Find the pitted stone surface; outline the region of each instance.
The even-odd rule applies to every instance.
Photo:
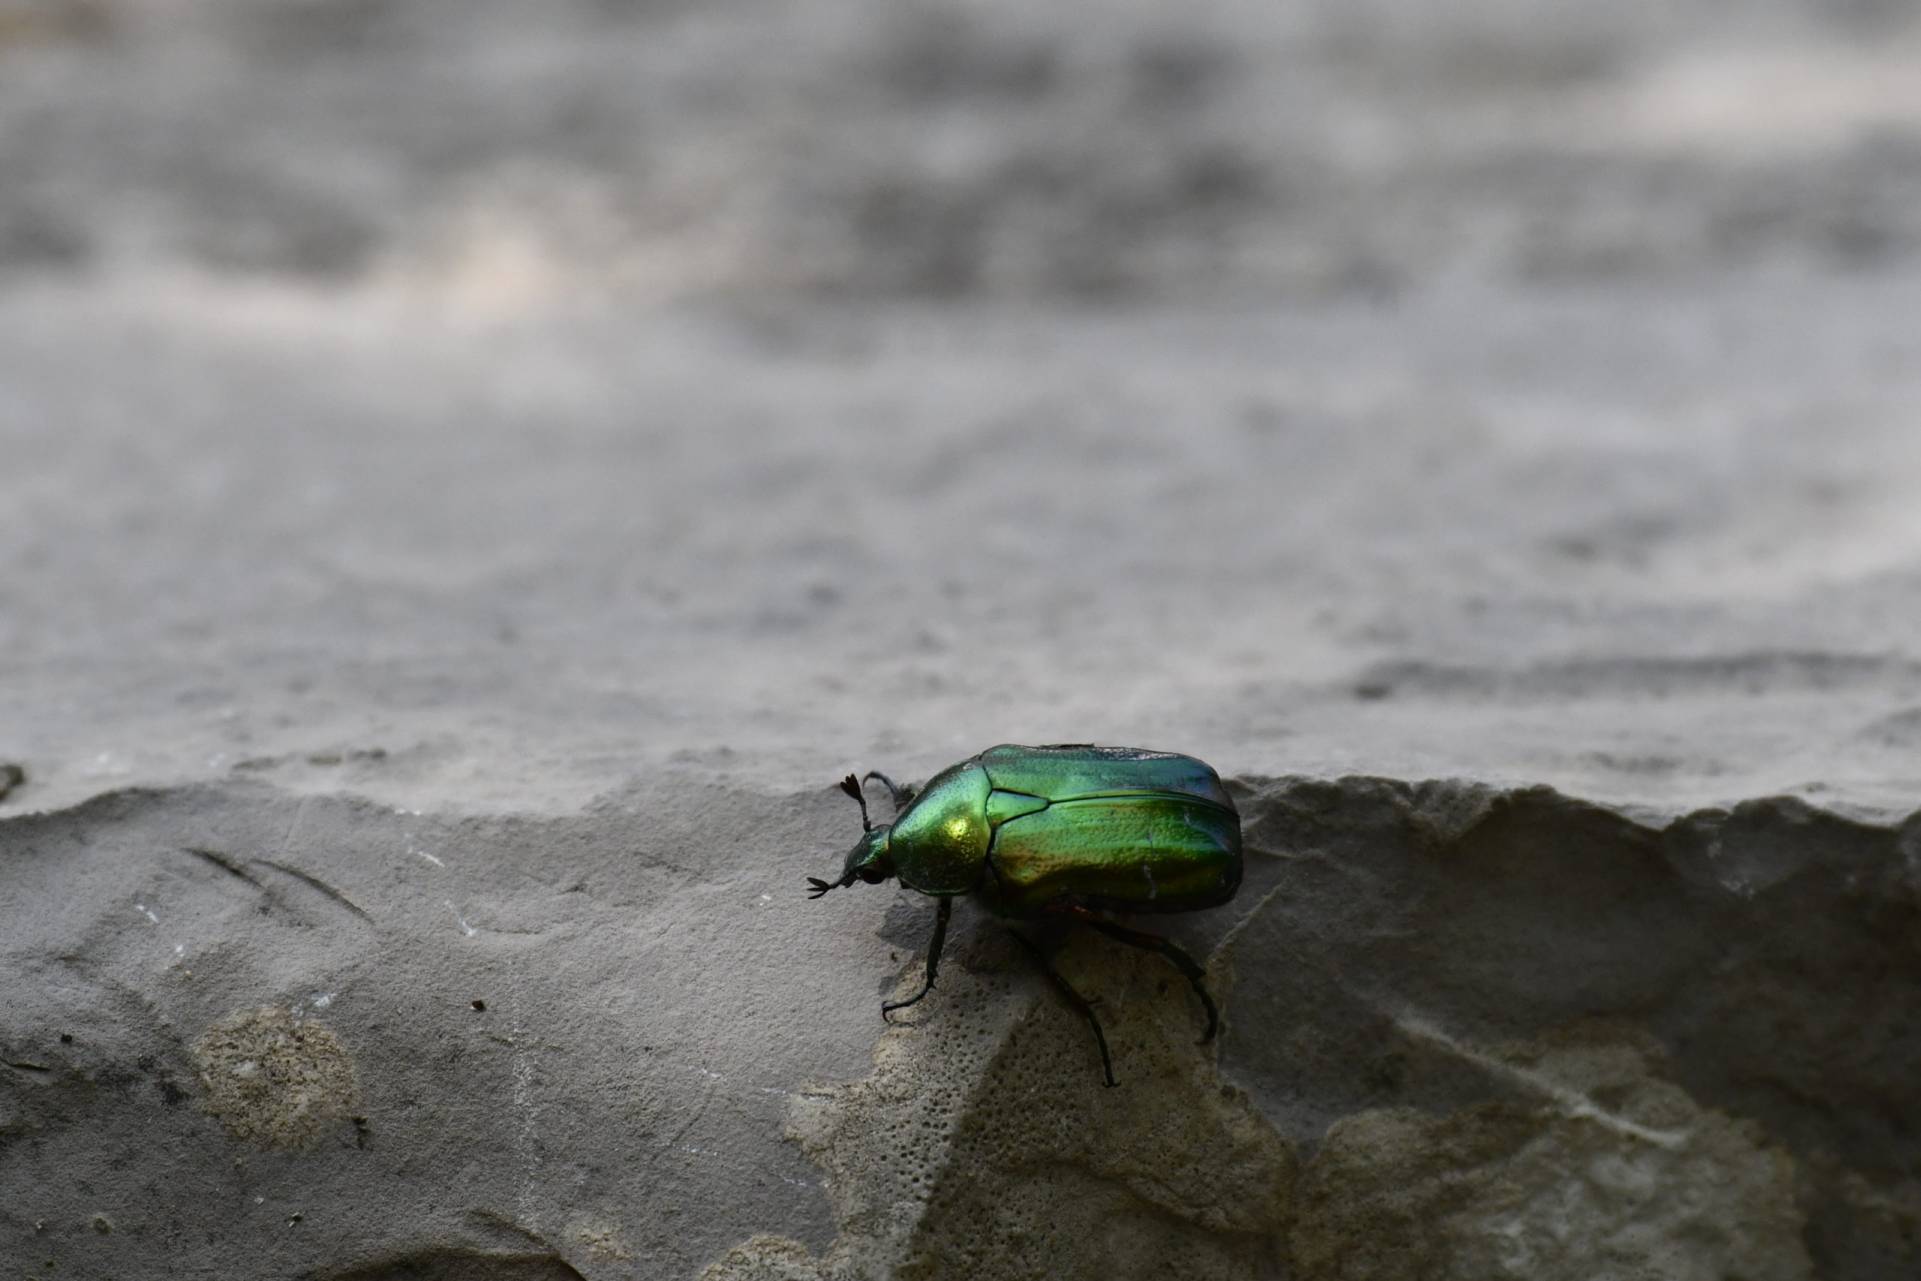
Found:
[[[1197,1013],[1184,982],[1156,958],[1117,954],[1119,945],[1078,941],[1054,959],[1067,981],[1098,1003],[1123,1085],[1105,1088],[1091,1035],[1079,1014],[1056,999],[1025,953],[992,932],[920,1007],[913,1025],[888,1032],[877,1047],[875,1073],[862,1081],[805,1091],[790,1113],[789,1134],[825,1170],[842,1235],[814,1267],[821,1277],[1063,1276],[1255,1277],[1268,1275],[1278,1260],[1297,1160],[1292,1149],[1219,1074],[1211,1053],[1195,1044]],[[793,1242],[765,1239],[746,1243],[704,1274],[712,1281],[735,1281],[799,1263]]]

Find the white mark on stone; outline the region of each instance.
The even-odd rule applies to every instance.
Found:
[[[451,900],[443,900],[444,904],[454,916],[458,926],[466,937],[475,937],[478,932],[460,913]]]
[[[150,922],[156,926],[160,924],[159,919],[144,903],[136,902],[134,905],[137,910],[147,918]]]
[[[1403,1014],[1395,1019],[1396,1026],[1411,1036],[1437,1046],[1493,1075],[1502,1077],[1547,1098],[1571,1118],[1590,1120],[1614,1132],[1667,1149],[1677,1149],[1687,1141],[1688,1132],[1657,1129],[1642,1125],[1605,1109],[1581,1092],[1544,1074],[1503,1061],[1459,1042],[1425,1018],[1414,1014]]]
[[[445,864],[439,857],[410,843],[407,852],[421,858],[437,867],[445,868]]]
[[[1237,921],[1229,928],[1209,955],[1206,967],[1211,969],[1216,959],[1226,955],[1244,931],[1287,886],[1284,881],[1267,892]]]
[[[730,1079],[726,1074],[703,1067],[694,1066],[691,1071],[709,1080],[726,1085],[731,1089],[739,1089],[731,1085]],[[794,1092],[781,1087],[771,1086],[751,1086],[752,1092],[788,1099],[798,1097]]]
[[[292,849],[294,838],[301,825],[310,797],[303,797],[296,805],[294,814],[280,844],[280,857],[283,861]]]
[[[533,1099],[534,1066],[525,1048],[524,1030],[516,1020],[509,1036],[513,1050],[512,1071],[512,1101],[520,1120],[516,1136],[516,1146],[521,1175],[516,1201],[519,1220],[530,1227],[536,1223],[536,1190],[538,1186],[537,1114]]]
[[[1744,899],[1752,899],[1758,891],[1756,885],[1738,869],[1725,866],[1726,851],[1720,834],[1717,832],[1709,836],[1705,851],[1705,857],[1710,867],[1714,869],[1716,878],[1723,888]]]
[[[329,1007],[337,997],[337,992],[325,992],[314,995],[311,999],[311,1006],[317,1010],[323,1010]]]

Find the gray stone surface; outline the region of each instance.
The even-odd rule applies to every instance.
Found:
[[[1212,3],[1196,7],[710,4],[0,0],[0,1152],[0,1276],[609,1278],[1130,1277],[1898,1278],[1921,1269],[1921,952],[1921,77],[1921,28],[1900,4]],[[962,908],[937,992],[888,1030],[875,1007],[918,976],[928,904],[892,887],[804,899],[857,830],[832,781],[852,767],[918,777],[994,742],[1085,739],[1196,751],[1226,774],[1247,819],[1249,880],[1234,905],[1167,924],[1210,969],[1225,1029],[1206,1049],[1177,974],[1095,937],[1062,939],[1061,968],[1101,1000],[1123,1086],[1104,1091],[1087,1032],[996,925]]]

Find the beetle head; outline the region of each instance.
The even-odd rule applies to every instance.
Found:
[[[840,783],[841,789],[860,803],[863,826],[862,836],[847,856],[842,877],[834,883],[809,876],[810,898],[817,898],[834,888],[849,886],[858,881],[872,884],[881,882],[894,876],[896,872],[889,850],[890,825],[873,825],[869,819],[858,781],[851,773]]]
[[[842,877],[833,882],[809,877],[810,897],[817,898],[834,888],[849,886],[858,881],[871,884],[880,883],[897,874],[889,850],[889,827],[884,825],[866,830],[847,856]]]

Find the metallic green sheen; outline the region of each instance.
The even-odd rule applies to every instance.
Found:
[[[1002,744],[975,757],[987,771],[995,789],[1041,796],[1053,802],[1118,793],[1158,792],[1195,798],[1233,813],[1235,808],[1213,768],[1191,756],[1131,748],[1076,745],[1028,747]]]
[[[1079,744],[1038,747],[1002,745],[940,773],[922,790],[889,828],[875,828],[850,855],[846,871],[893,872],[912,889],[943,897],[979,890],[990,909],[1003,916],[1026,917],[1063,907],[1082,906],[1138,913],[1178,912],[1219,905],[1234,896],[1242,876],[1242,848],[1238,813],[1213,768],[1190,756]]]
[[[891,826],[888,844],[900,880],[911,888],[930,895],[951,895],[969,892],[980,886],[994,831],[987,816],[992,783],[976,759],[946,769],[931,779]]]
[[[1238,889],[1242,871],[1238,816],[1192,798],[1164,793],[1064,801],[1001,826],[989,855],[992,873],[982,891],[987,906],[999,915],[1025,918],[1059,905],[1072,904],[1140,913],[1181,912],[1225,903]]]

